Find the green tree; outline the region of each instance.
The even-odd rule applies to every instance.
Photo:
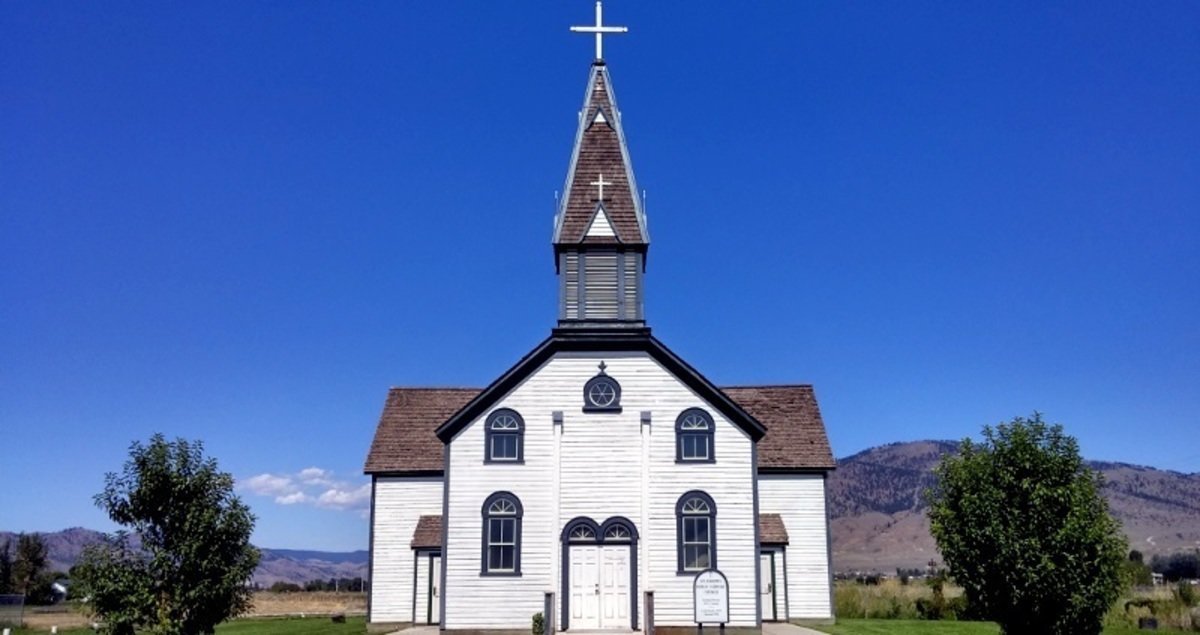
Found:
[[[27,594],[35,584],[46,567],[48,552],[47,546],[40,534],[35,533],[29,534],[22,533],[18,535],[16,551],[12,566],[12,583],[16,591]]]
[[[11,548],[11,540],[6,539],[2,550],[0,550],[0,594],[9,594],[13,592],[14,588],[12,580],[13,576],[13,566]]]
[[[1000,624],[1003,633],[1010,635],[1100,634],[1103,617],[1120,593],[1127,544],[1100,493],[1101,477],[1085,465],[1079,454],[1077,442],[1058,425],[1048,426],[1037,412],[1030,419],[1018,418],[1009,423],[984,428],[981,445],[964,439],[958,454],[945,457],[935,471],[937,484],[926,493],[932,532],[954,579],[964,588],[969,604],[982,615]]]
[[[216,625],[249,609],[251,590],[247,584],[259,560],[259,551],[249,544],[255,518],[233,492],[233,477],[219,470],[215,459],[204,457],[202,443],[178,439],[170,443],[157,433],[147,445],[133,443],[122,473],[107,473],[104,491],[95,497],[96,504],[105,510],[113,521],[128,528],[85,550],[75,570],[77,582],[90,597],[89,607],[105,621],[107,633],[129,635],[136,630],[160,635],[196,635],[213,633]]]

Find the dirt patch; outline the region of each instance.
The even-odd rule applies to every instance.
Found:
[[[54,610],[40,610],[27,607],[23,615],[23,622],[26,627],[32,629],[49,631],[51,627],[56,626],[61,630],[72,628],[88,627],[93,622],[87,616],[66,607]]]

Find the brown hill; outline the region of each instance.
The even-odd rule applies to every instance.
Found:
[[[877,446],[838,461],[838,467],[829,480],[829,498],[834,567],[836,571],[892,571],[897,567],[922,567],[931,559],[941,561],[930,533],[920,492],[933,483],[932,469],[943,455],[957,450],[957,443],[947,441],[916,441]],[[1088,462],[1105,476],[1104,492],[1109,501],[1111,512],[1122,524],[1132,547],[1149,554],[1168,553],[1200,546],[1200,473],[1188,474],[1120,463]]]
[[[309,581],[360,577],[366,579],[368,555],[366,551],[338,552],[279,550],[260,548],[261,556],[260,563],[254,574],[254,581],[265,586],[280,581],[302,584]],[[77,527],[55,532],[41,534],[48,547],[49,570],[66,572],[75,564],[85,546],[100,541],[102,536],[101,532]],[[7,539],[11,539],[15,551],[16,535],[10,532],[0,531],[0,547]]]

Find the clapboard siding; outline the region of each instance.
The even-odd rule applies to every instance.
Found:
[[[441,515],[442,505],[442,479],[438,477],[381,477],[376,477],[374,509],[374,538],[371,571],[371,622],[412,622],[414,554],[411,548],[413,533],[420,515]]]
[[[602,209],[597,211],[593,218],[585,235],[587,237],[615,237],[615,233],[606,213]]]
[[[823,475],[764,475],[759,477],[760,512],[781,514],[790,540],[786,548],[788,614],[791,619],[823,619],[832,617],[827,535],[828,529],[825,504],[825,481]]]
[[[684,386],[677,384],[657,395],[650,445],[649,531],[652,539],[647,542],[649,588],[655,589],[656,625],[693,625],[692,575],[679,575],[676,541],[676,505],[681,495],[693,489],[703,490],[713,498],[716,505],[717,567],[726,575],[729,585],[731,626],[755,626],[758,595],[756,573],[757,552],[754,533],[755,522],[753,502],[753,443],[743,431],[711,407],[705,407],[716,423],[713,452],[716,460],[713,464],[680,464],[675,462],[674,424],[679,413],[693,405],[705,406]]]
[[[656,590],[656,622],[663,625],[688,625],[692,619],[691,575],[677,575],[675,506],[682,493],[699,488],[712,495],[717,505],[718,564],[730,580],[732,625],[754,626],[757,594],[753,507],[752,440],[646,354],[562,354],[551,359],[493,406],[511,408],[521,413],[526,423],[523,465],[484,464],[484,414],[451,441],[448,540],[444,563],[447,572],[445,625],[449,629],[528,628],[532,614],[541,610],[544,591],[561,589],[560,533],[567,520],[585,515],[599,522],[618,514],[634,522],[639,532],[639,591]],[[481,577],[481,504],[495,491],[510,491],[520,498],[524,511],[520,577]],[[705,407],[715,419],[716,464],[676,465],[673,425],[678,414],[688,407]],[[596,374],[601,359],[607,364],[607,373],[622,384],[622,413],[582,413],[584,383]],[[554,411],[563,411],[561,431],[554,430]],[[639,419],[641,411],[651,412],[651,425],[645,428]]]

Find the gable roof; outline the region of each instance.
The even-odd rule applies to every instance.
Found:
[[[557,350],[552,336],[486,389],[397,387],[390,390],[363,471],[370,474],[419,474],[440,473],[443,469],[443,439],[448,440],[462,427],[480,416],[498,399]],[[835,465],[813,389],[808,385],[745,386],[720,389],[710,385],[710,393],[752,419],[763,432],[757,436],[759,472],[823,471],[833,469]],[[715,408],[717,402],[701,393]]]
[[[567,176],[555,221],[554,245],[586,243],[614,243],[643,246],[649,243],[645,219],[618,110],[607,67],[602,61],[597,61],[591,69]],[[604,207],[615,236],[586,236],[599,199],[598,187],[591,184],[602,179],[604,183]]]
[[[480,392],[478,388],[393,388],[389,391],[364,469],[364,473],[393,472],[418,473],[422,472],[439,473],[443,470],[443,444],[433,432],[436,428]]]
[[[588,329],[553,329],[550,336],[437,428],[436,435],[446,443],[554,355],[559,352],[645,352],[728,419],[757,441],[766,433],[765,427],[752,416],[725,395],[712,383],[651,335],[648,328],[626,329],[606,328]]]
[[[761,472],[781,472],[832,469],[836,467],[814,391],[812,385],[766,385],[762,386],[739,386],[722,388],[725,394],[738,403],[767,427],[769,433],[758,443],[758,464]]]

